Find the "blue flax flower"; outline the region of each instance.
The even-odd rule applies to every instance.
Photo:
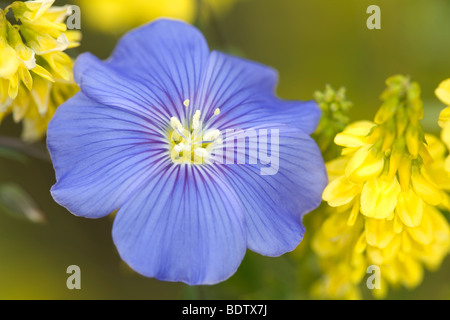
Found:
[[[114,242],[122,259],[138,272],[146,276],[168,281],[180,281],[190,284],[214,284],[230,277],[241,263],[247,248],[266,256],[278,256],[294,249],[303,237],[302,215],[318,207],[327,180],[325,168],[319,149],[309,135],[314,131],[321,113],[314,102],[282,101],[274,95],[278,73],[263,65],[214,51],[210,52],[204,37],[197,29],[183,22],[162,19],[137,29],[124,36],[109,59],[102,62],[89,53],[79,56],[73,74],[82,91],[59,107],[49,126],[47,142],[56,174],[57,183],[53,186],[51,192],[55,200],[75,215],[90,218],[100,218],[118,209],[112,230]],[[268,133],[258,140],[274,141],[278,144],[266,148],[245,144],[244,148],[233,148],[235,153],[249,152],[245,164],[218,163],[217,149],[227,141],[236,140],[236,134],[225,135],[235,129],[247,132]],[[253,161],[257,150],[277,158],[279,162],[273,172],[263,172],[269,166],[267,161]],[[229,153],[224,153],[221,159],[229,161]]]

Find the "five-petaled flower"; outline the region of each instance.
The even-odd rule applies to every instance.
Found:
[[[327,182],[326,170],[318,147],[309,135],[314,131],[320,116],[320,110],[314,102],[283,101],[273,95],[278,76],[273,69],[250,61],[209,50],[205,39],[197,29],[183,22],[172,20],[158,20],[131,32],[122,39],[110,59],[102,61],[89,54],[84,54],[76,61],[74,75],[82,91],[59,107],[49,126],[47,142],[56,173],[57,182],[50,191],[55,200],[75,215],[98,219],[118,209],[113,228],[113,239],[122,258],[136,271],[146,276],[168,281],[180,281],[190,284],[212,284],[225,280],[237,270],[247,249],[269,256],[278,256],[295,248],[304,235],[302,216],[320,205],[322,192]],[[265,164],[212,164],[208,159],[220,143],[219,136],[229,129],[249,129],[253,128],[276,129],[278,133],[279,171],[272,175],[261,175],[260,170]]]

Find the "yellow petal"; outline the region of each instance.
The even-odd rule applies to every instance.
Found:
[[[431,219],[427,211],[423,216],[422,221],[419,226],[412,228],[408,228],[407,230],[410,235],[412,239],[421,244],[426,245],[430,244],[433,240],[433,227]]]
[[[382,249],[386,247],[389,244],[396,234],[393,230],[393,220],[389,221],[382,219],[378,219],[366,218],[365,227],[366,241],[372,246]]]
[[[0,36],[0,78],[9,79],[16,73],[19,66],[19,61],[17,57],[16,51],[7,43],[5,39]]]
[[[24,85],[25,85],[28,90],[31,90],[33,85],[33,80],[31,75],[28,69],[24,67],[20,67],[19,70],[19,75],[20,79]]]
[[[406,142],[407,148],[410,154],[415,158],[417,157],[419,150],[420,143],[419,138],[419,131],[417,127],[410,125],[407,128],[405,135]]]
[[[410,288],[416,287],[423,279],[423,269],[420,263],[415,259],[405,254],[402,258],[401,262],[398,263],[399,274],[401,278],[404,285]]]
[[[394,232],[398,234],[402,232],[403,230],[403,225],[400,218],[399,217],[397,213],[394,218],[394,224],[393,226]]]
[[[50,99],[50,95],[51,83],[41,78],[35,78],[33,90],[32,89],[31,94],[38,108],[39,113],[42,115],[46,113],[48,108]]]
[[[370,218],[383,219],[387,218],[391,216],[397,204],[397,200],[400,189],[399,183],[396,178],[389,180],[380,178],[378,179],[371,179],[364,184],[361,195],[361,213]]]
[[[43,68],[42,66],[38,65],[33,69],[31,70],[32,72],[45,79],[51,82],[54,82],[54,79],[50,72]]]
[[[426,206],[425,210],[427,215],[430,219],[433,231],[433,235],[436,242],[443,243],[448,247],[450,244],[450,229],[449,222],[445,218],[441,212],[434,207],[430,206]]]
[[[421,223],[423,214],[423,201],[411,188],[407,188],[409,190],[400,192],[398,196],[397,204],[396,208],[396,212],[399,217],[404,224],[409,227],[416,227]]]
[[[348,163],[346,168],[345,173],[349,180],[358,183],[360,183],[376,177],[380,174],[383,169],[384,165],[384,158],[382,153],[377,151],[373,149],[371,145],[367,145],[360,148],[351,158]]]
[[[426,134],[425,137],[427,144],[427,148],[430,155],[434,161],[437,161],[444,158],[447,151],[444,144],[443,144],[439,138],[434,135],[430,134]]]
[[[445,104],[448,105],[450,105],[450,78],[441,82],[438,87],[435,91],[436,96]]]
[[[345,147],[360,147],[366,145],[365,138],[367,137],[371,130],[375,125],[374,123],[367,121],[360,121],[348,126],[344,131],[336,135],[334,140],[336,144]]]
[[[46,54],[42,56],[48,63],[54,72],[55,72],[60,75],[63,79],[68,81],[72,79],[72,70],[73,64],[71,59],[66,53],[62,52],[54,52],[52,53]]]
[[[439,205],[442,200],[441,194],[438,188],[428,179],[416,168],[413,168],[411,178],[412,185],[416,194],[420,197],[426,202],[431,205]]]
[[[362,232],[357,241],[354,247],[354,251],[357,253],[362,253],[367,247],[367,242],[365,232],[366,231]]]
[[[335,211],[323,222],[321,230],[328,239],[334,238],[347,233],[348,228],[347,224],[348,214],[346,211]]]
[[[403,156],[398,167],[398,176],[401,187],[403,191],[406,191],[409,187],[410,180],[411,176],[411,159],[407,156]]]
[[[14,101],[13,108],[12,106],[13,114],[13,120],[17,123],[23,119],[25,114],[27,113],[30,103],[31,102],[30,95],[26,90],[28,90],[21,86],[19,89],[19,92],[17,97]]]
[[[18,45],[17,45],[15,49],[17,53],[17,56],[20,61],[22,65],[28,69],[32,69],[36,67],[35,52],[31,49],[27,47],[23,44],[22,43]]]
[[[40,17],[52,6],[55,1],[56,0],[36,0],[34,1],[28,1],[24,2],[24,3],[29,11],[26,15],[26,18],[32,20],[38,19]]]
[[[345,168],[348,162],[348,159],[344,157],[340,157],[326,163],[326,167],[329,181],[332,181],[339,177],[344,175],[345,173]]]
[[[438,123],[441,128],[445,127],[450,121],[450,107],[446,107],[441,111],[439,116]]]
[[[323,193],[322,197],[324,201],[328,202],[329,205],[333,207],[341,206],[348,203],[353,200],[355,196],[359,195],[360,190],[360,186],[349,181],[345,176],[341,176],[341,177],[334,180],[326,187]]]
[[[360,197],[356,197],[351,210],[350,213],[347,223],[349,226],[353,226],[355,223],[359,215],[360,207]]]
[[[450,149],[450,122],[444,126],[442,131],[441,134],[441,138],[443,142],[444,142],[448,149]]]
[[[445,160],[445,170],[448,172],[450,172],[450,154]]]
[[[19,86],[19,77],[17,73],[16,73],[12,75],[9,80],[9,85],[8,92],[9,96],[11,99],[15,99],[17,97]]]

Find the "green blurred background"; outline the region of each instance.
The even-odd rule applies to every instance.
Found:
[[[398,73],[409,75],[421,85],[425,109],[424,126],[428,132],[438,133],[437,118],[440,110],[445,107],[434,97],[434,90],[440,82],[450,76],[450,0],[387,0],[383,1],[349,0],[317,0],[313,1],[285,0],[243,0],[237,2],[226,15],[216,18],[215,27],[208,23],[202,23],[202,30],[206,35],[212,48],[230,51],[276,68],[280,75],[278,94],[285,99],[310,100],[315,90],[323,90],[328,83],[335,87],[346,86],[348,98],[355,103],[351,113],[353,120],[372,119],[380,103],[379,97],[385,86],[384,82],[387,77]],[[0,159],[0,181],[17,183],[26,189],[46,216],[45,224],[34,224],[0,212],[0,299],[265,299],[310,299],[309,287],[319,274],[316,260],[308,251],[306,240],[294,253],[277,258],[269,258],[248,252],[239,270],[229,280],[214,286],[190,287],[180,283],[169,283],[143,277],[135,273],[122,262],[113,244],[111,235],[112,217],[94,220],[75,217],[52,201],[49,190],[55,181],[53,169],[48,161],[27,157],[22,162]],[[438,272],[426,272],[423,283],[412,292],[405,289],[390,290],[387,299],[450,299],[450,260],[448,256]],[[83,40],[81,47],[71,50],[72,57],[88,50],[101,58],[107,58],[119,38],[92,30],[83,20],[83,7],[81,7]],[[74,264],[81,267],[81,290],[68,290],[66,286],[66,267]],[[368,30],[366,8],[374,3],[381,7],[381,30]],[[8,117],[0,127],[0,135],[19,137],[21,128]],[[363,292],[365,298],[372,299],[368,289]],[[41,143],[33,147],[42,149],[46,147]],[[0,7],[5,8],[6,1],[0,1]],[[59,5],[73,2],[55,1]],[[315,231],[307,229],[307,234]]]

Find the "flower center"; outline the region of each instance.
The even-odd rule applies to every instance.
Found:
[[[204,129],[204,125],[201,119],[201,110],[196,110],[190,122],[188,118],[184,126],[177,117],[171,117],[170,122],[169,139],[170,149],[170,156],[173,162],[179,164],[185,163],[192,164],[203,164],[208,163],[211,158],[211,154],[215,147],[222,143],[221,132],[217,129]],[[189,107],[190,103],[189,99],[183,102],[185,107]],[[220,112],[220,109],[216,109],[213,116],[217,116]]]

